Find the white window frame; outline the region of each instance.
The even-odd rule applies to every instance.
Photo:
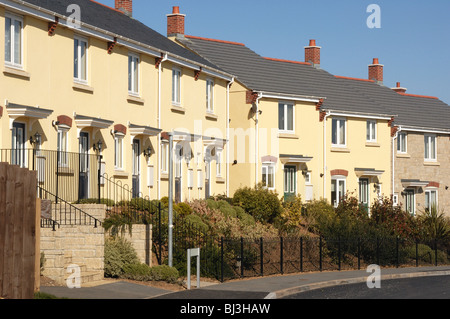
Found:
[[[434,134],[425,134],[424,137],[424,149],[425,147],[424,157],[425,161],[430,162],[436,162],[437,160],[437,142],[438,140],[436,135]],[[434,138],[434,151],[432,148],[432,144],[431,142]],[[430,155],[433,153],[433,150],[435,155],[434,158]],[[428,144],[428,150],[427,147],[427,142]],[[427,150],[428,152],[428,158],[427,155]]]
[[[437,209],[438,205],[438,189],[435,188],[431,189],[431,188],[425,190],[425,209],[427,209],[430,211],[432,202],[430,202],[432,192],[433,193],[435,193],[435,205]],[[427,199],[427,195],[428,197],[428,202]]]
[[[222,166],[223,158],[222,153],[223,155],[223,150],[218,148],[216,148],[216,177],[222,177]]]
[[[215,83],[213,79],[209,78],[207,79],[206,80],[206,111],[209,113],[214,113],[214,95],[215,97],[214,91]]]
[[[122,134],[117,133],[114,137],[114,160],[115,170],[124,170],[124,150],[123,152],[124,146],[124,135]]]
[[[75,37],[74,35],[74,47],[75,45],[75,41],[78,41],[77,50],[78,59],[76,62],[75,56],[73,57],[74,61],[74,71],[73,78],[74,76],[74,81],[83,84],[87,84],[88,82],[89,77],[88,73],[89,67],[89,42],[87,38],[76,35]],[[81,51],[81,47],[80,42],[84,42],[86,45],[86,50],[85,57],[86,55],[85,68],[85,79],[83,79],[81,75],[82,73],[82,63],[80,63]],[[75,75],[75,66],[77,70],[77,75]]]
[[[405,132],[401,132],[398,134],[397,141],[397,153],[402,154],[407,154],[408,148],[408,134]],[[402,147],[404,143],[404,150],[402,150]]]
[[[181,106],[181,82],[182,72],[180,68],[173,68],[172,71],[172,104],[177,106]]]
[[[312,178],[311,172],[306,172],[305,176],[304,174],[305,180],[305,184],[308,186],[312,185],[312,183],[311,176]]]
[[[280,118],[278,118],[278,127],[280,133],[286,133],[291,134],[295,133],[295,103],[289,102],[279,102],[278,105],[278,117],[280,116],[280,108],[284,106],[284,121],[283,126],[284,127],[280,128]],[[292,107],[292,130],[288,130],[288,121],[289,123],[288,115],[289,113],[287,108]]]
[[[67,159],[68,147],[69,143],[68,142],[68,133],[70,128],[65,126],[60,126],[58,127],[57,136],[57,151],[60,152],[59,161],[58,163],[59,167],[67,167],[68,165],[68,157]]]
[[[23,46],[24,42],[23,37],[24,24],[24,20],[22,16],[20,16],[6,12],[5,15],[5,38],[4,49],[5,57],[4,55],[5,65],[16,68],[23,69],[23,63],[24,51]],[[20,53],[19,55],[20,59],[20,63],[16,63],[15,58],[16,53],[15,50],[16,45],[15,36],[15,23],[16,21],[21,23],[20,40]],[[11,59],[9,62],[6,58],[6,23],[7,19],[11,19],[11,29],[10,34],[11,38],[11,42],[10,55]]]
[[[376,143],[377,141],[377,121],[373,120],[368,120],[366,126],[366,141],[370,143]]]
[[[331,131],[332,135],[331,141],[333,147],[343,147],[343,148],[347,147],[347,120],[346,118],[342,118],[336,117],[337,118],[332,118],[332,127]],[[339,143],[339,138],[341,131],[341,122],[345,123],[344,124],[343,130],[344,138],[344,144]],[[337,131],[336,134],[333,130],[333,124],[336,120],[336,127]],[[333,142],[333,136],[336,135],[336,142]]]
[[[415,216],[416,210],[416,191],[413,189],[406,189],[405,192],[405,208],[406,212],[410,213],[413,216]],[[413,199],[412,207],[412,211],[410,212],[406,209],[408,209],[408,195],[409,193],[413,193],[412,201]]]
[[[160,146],[161,150],[161,167],[160,169],[162,174],[167,174],[169,170],[169,143],[162,142]]]
[[[262,181],[264,180],[264,176],[266,181],[270,181],[270,172],[272,172],[272,187],[270,187],[270,183],[268,183],[268,185],[263,186],[270,190],[274,190],[275,189],[276,173],[276,168],[274,163],[262,163],[261,171],[262,173]]]
[[[347,178],[344,176],[333,176],[331,180],[332,185],[334,181],[336,184],[336,199],[334,203],[330,203],[336,208],[337,208],[342,198],[346,195],[347,191]],[[344,194],[340,194],[339,185],[343,180],[344,184]]]
[[[139,96],[140,88],[140,64],[141,60],[139,55],[134,53],[129,53],[128,58],[128,92],[130,95]]]

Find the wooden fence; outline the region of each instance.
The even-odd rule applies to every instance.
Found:
[[[37,177],[36,172],[3,163],[0,163],[0,298],[13,299],[32,299],[35,291],[38,287],[39,281],[39,260],[40,256],[38,246],[39,238],[40,204],[36,196],[37,192]]]

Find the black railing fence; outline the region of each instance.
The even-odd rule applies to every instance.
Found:
[[[48,211],[44,213],[48,215],[41,219],[41,228],[51,228],[55,230],[61,226],[92,226],[96,228],[101,226],[102,222],[98,219],[88,214],[72,204],[57,197],[57,196],[38,186],[38,197],[43,201],[48,201],[48,206],[47,204]]]
[[[17,165],[37,172],[38,184],[41,188],[68,202],[76,202],[90,198],[98,198],[98,177],[99,163],[97,155],[44,150],[28,149],[13,150],[9,149],[0,149],[0,162],[5,162],[13,165]]]
[[[318,271],[335,271],[365,269],[372,264],[389,267],[417,266],[450,264],[450,244],[439,240],[423,241],[406,240],[394,237],[372,238],[363,237],[355,238],[291,237],[265,238],[226,238],[217,236],[195,216],[187,215],[182,211],[178,211],[175,204],[173,215],[173,264],[183,275],[187,271],[187,249],[200,248],[201,266],[201,275],[223,281],[240,278]],[[159,264],[166,264],[168,260],[168,246],[169,232],[167,203],[157,200],[152,200],[139,194],[138,198],[133,190],[119,180],[110,179],[105,173],[102,177],[102,185],[101,202],[107,204],[108,210],[107,217],[120,218],[123,222],[133,224],[152,224],[153,249]],[[192,269],[196,267],[193,259]]]

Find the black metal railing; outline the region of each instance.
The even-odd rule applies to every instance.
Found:
[[[96,228],[102,226],[102,221],[88,214],[79,208],[73,205],[42,188],[38,186],[38,197],[42,200],[47,200],[49,209],[47,218],[41,218],[41,228],[51,228],[55,230],[61,226],[92,226]]]
[[[5,162],[14,165],[24,167],[37,172],[38,184],[40,187],[55,195],[58,200],[60,198],[68,202],[77,202],[84,199],[91,198],[98,198],[99,189],[98,184],[98,179],[99,163],[97,155],[44,150],[28,149],[15,150],[9,149],[0,149],[0,162]]]

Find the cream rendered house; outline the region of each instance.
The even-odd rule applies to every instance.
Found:
[[[306,201],[323,198],[336,205],[345,194],[351,193],[359,198],[362,204],[368,206],[382,195],[389,195],[391,186],[391,126],[393,115],[385,106],[363,95],[351,85],[320,68],[320,49],[313,40],[305,49],[305,62],[282,60],[262,57],[240,43],[190,36],[179,33],[175,40],[235,76],[236,80],[230,90],[230,195],[243,186],[253,186],[261,182],[287,199],[299,194]]]
[[[221,162],[226,152],[227,90],[233,77],[208,61],[178,45],[132,18],[132,1],[119,1],[113,9],[90,0],[64,1],[31,1],[0,0],[0,63],[2,70],[0,77],[0,160],[37,170],[40,186],[63,199],[71,202],[86,198],[115,198],[114,190],[121,189],[135,197],[160,198],[167,195],[167,165],[168,151],[164,137],[166,132],[175,132],[175,147],[182,156],[177,167],[178,200],[204,197],[207,185],[209,194],[221,194],[227,191],[226,166]]]

